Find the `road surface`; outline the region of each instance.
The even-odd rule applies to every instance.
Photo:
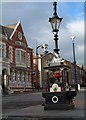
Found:
[[[84,119],[85,115],[84,113],[86,109],[85,108],[85,103],[86,103],[84,94],[85,94],[82,90],[82,92],[78,92],[78,93],[74,100],[75,105],[75,109],[70,110],[66,111],[67,110],[63,111],[59,111],[61,110],[55,111],[44,111],[43,106],[41,104],[43,103],[44,99],[42,98],[42,94],[41,92],[35,93],[29,93],[25,94],[15,95],[4,96],[3,99],[3,118],[8,118],[5,120],[10,120],[12,117],[12,120],[16,120],[17,117],[17,120],[45,120],[52,118],[52,120],[56,120],[57,118],[61,119],[65,119],[66,118],[68,120],[70,117],[71,119],[69,120],[77,120],[75,119],[80,120],[86,120]],[[19,106],[17,105],[20,104]],[[5,106],[6,104],[6,108]],[[9,106],[10,104],[10,108]]]

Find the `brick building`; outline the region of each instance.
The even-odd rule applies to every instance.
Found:
[[[86,71],[84,67],[82,66],[84,65],[76,65],[76,73],[77,83],[78,83],[82,86],[86,84]],[[70,68],[70,72],[69,70],[70,75],[69,76],[69,80],[70,84],[74,84],[74,64],[71,62],[67,60],[65,60],[64,64],[67,64]]]
[[[35,84],[37,84],[41,82],[41,86],[44,88],[46,88],[47,82],[47,76],[48,78],[47,73],[44,69],[44,67],[48,66],[50,60],[53,58],[54,54],[53,53],[49,53],[45,55],[41,55],[40,57],[35,56],[34,59],[34,68],[33,68],[36,73],[33,79],[34,82],[35,80]],[[76,65],[76,69],[77,83],[78,83],[82,86],[86,85],[86,71],[84,67],[82,66],[84,65]],[[68,77],[69,83],[70,85],[74,85],[74,64],[71,62],[67,60],[64,60],[64,65],[66,65],[70,68],[68,72]],[[64,81],[65,85],[67,81],[66,77],[67,78],[66,74],[67,76],[67,74],[64,73],[65,74]],[[40,59],[40,64],[39,62]],[[38,69],[41,68],[40,70]]]
[[[53,54],[52,53],[48,53],[45,55],[41,54],[43,55],[36,55],[38,56],[34,55],[33,60],[33,68],[35,72],[35,75],[33,77],[33,82],[35,83],[36,87],[39,86],[41,88],[46,88],[47,77],[47,73],[44,69],[43,67],[47,66],[49,61],[53,56]]]
[[[2,86],[3,92],[8,92],[21,91],[25,91],[30,89],[31,87],[32,89],[32,75],[31,73],[33,65],[33,50],[30,48],[28,46],[26,38],[25,38],[21,23],[20,24],[20,20],[17,24],[14,24],[6,26],[1,26],[0,24],[0,69],[1,67],[0,74],[0,83]]]

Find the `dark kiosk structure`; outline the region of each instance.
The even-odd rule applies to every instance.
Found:
[[[58,33],[61,21],[62,21],[62,18],[59,18],[57,15],[56,8],[57,2],[55,2],[53,3],[54,9],[53,17],[48,19],[51,24],[53,31],[55,43],[54,56],[51,61],[50,60],[48,66],[44,67],[45,71],[46,71],[48,76],[47,79],[47,91],[42,93],[42,95],[45,100],[44,105],[43,103],[44,107],[44,110],[63,110],[75,108],[73,107],[75,106],[73,100],[76,95],[77,95],[77,91],[71,91],[70,84],[69,85],[69,80],[67,79],[69,79],[68,75],[69,77],[69,72],[70,68],[66,65],[64,64],[64,60],[60,57],[59,53],[58,44]]]

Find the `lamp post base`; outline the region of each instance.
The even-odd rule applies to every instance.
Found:
[[[42,93],[43,98],[45,98],[44,109],[45,110],[64,110],[73,109],[75,106],[73,100],[73,98],[77,95],[76,91],[65,91],[61,92],[50,92]]]
[[[44,106],[44,110],[66,110],[73,109],[75,107],[74,103],[69,103],[71,104],[47,104]]]

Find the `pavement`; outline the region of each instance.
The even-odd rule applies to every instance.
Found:
[[[82,111],[83,108],[78,107],[80,106],[76,106],[76,108],[71,110],[60,110],[56,111],[58,110],[53,111],[55,110],[51,111],[53,110],[47,111],[45,111],[43,107],[44,106],[38,105],[29,107],[16,111],[8,113],[3,116],[3,118],[10,118],[8,120],[11,118],[18,118],[16,119],[21,118],[21,120],[24,118],[24,120],[26,120],[26,118],[41,118],[42,119],[47,118],[47,119],[51,118],[55,119],[56,118],[62,118],[60,119],[64,118],[69,119],[67,118],[77,119],[81,119],[85,118],[85,115],[83,109]]]
[[[3,119],[1,120],[85,120],[85,112],[86,108],[85,107],[86,103],[83,99],[79,100],[81,99],[74,99],[75,108],[74,109],[66,110],[44,110],[44,106],[40,105],[31,106],[29,107],[18,110],[16,110],[12,112],[5,113],[2,115]]]
[[[44,106],[40,105],[31,106],[26,108],[21,108],[23,109],[16,110],[12,112],[4,113],[2,116],[2,120],[65,120],[63,119],[68,120],[85,120],[85,112],[86,108],[85,107],[86,103],[83,99],[79,100],[80,99],[74,99],[75,108],[70,110],[44,110]],[[81,91],[86,91],[86,89],[82,89],[79,91],[83,92]]]

